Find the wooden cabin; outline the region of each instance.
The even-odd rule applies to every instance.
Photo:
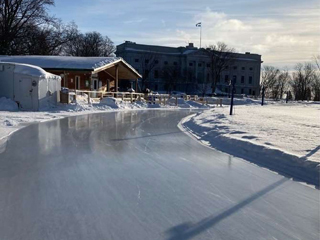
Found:
[[[138,90],[138,78],[142,77],[135,69],[120,57],[83,57],[61,56],[2,56],[0,59],[1,62],[10,62],[27,64],[40,67],[50,73],[61,76],[62,79],[61,86],[76,90],[89,90],[93,91],[98,90],[117,92],[119,88],[119,82],[124,81],[134,82],[134,86],[136,93]],[[128,87],[131,84],[127,84]]]

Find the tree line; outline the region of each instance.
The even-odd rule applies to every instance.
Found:
[[[93,31],[94,32],[81,33],[77,26],[74,22],[65,24],[59,19],[48,14],[48,7],[54,6],[54,0],[0,0],[0,55],[56,55],[79,56],[112,56],[116,50],[114,44],[108,36],[103,36],[101,33]]]
[[[318,55],[313,57],[313,61],[302,63],[297,63],[294,68],[290,73],[288,69],[281,70],[275,67],[271,66],[264,66],[262,70],[261,83],[261,88],[263,88],[266,96],[267,97],[277,100],[282,98],[286,95],[289,99],[302,100],[309,100],[320,101],[320,55]]]

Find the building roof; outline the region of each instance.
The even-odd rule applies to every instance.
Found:
[[[147,53],[151,53],[169,55],[177,55],[175,56],[188,55],[195,54],[204,52],[206,50],[202,48],[200,49],[194,46],[192,42],[188,46],[184,47],[174,47],[160,46],[154,45],[138,44],[134,42],[126,41],[127,42],[121,44],[117,46],[117,52],[115,52],[119,55],[126,52]],[[253,54],[248,52],[244,54],[242,53],[235,53],[235,57],[240,61],[254,61],[261,62],[261,55],[257,54]]]
[[[37,66],[25,64],[16,63],[8,62],[0,62],[0,64],[7,64],[14,65],[14,73],[21,74],[23,74],[36,77],[43,78],[60,79],[61,79],[60,76],[55,75],[47,72],[43,69]]]
[[[49,70],[58,70],[71,71],[69,70],[78,71],[83,71],[98,72],[113,67],[116,63],[120,63],[121,67],[125,67],[125,68],[130,70],[133,74],[140,78],[141,76],[136,70],[120,57],[84,57],[62,56],[31,56],[0,56],[0,62],[6,62],[19,63],[33,65],[38,66],[44,69]]]

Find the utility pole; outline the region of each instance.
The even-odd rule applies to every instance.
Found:
[[[262,90],[262,99],[261,106],[265,105],[264,104],[265,91],[265,87],[263,85]]]
[[[235,84],[235,79],[233,78],[231,82],[231,96],[230,111],[230,115],[233,115],[233,108],[234,100]]]

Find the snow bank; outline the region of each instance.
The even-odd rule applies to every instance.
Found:
[[[103,98],[100,102],[102,104],[104,104],[112,108],[117,109],[122,108],[123,103],[124,102],[120,99],[109,97],[105,97],[107,98]]]
[[[209,107],[203,104],[198,103],[190,100],[188,101],[187,101],[182,98],[171,98],[167,100],[167,104],[170,106],[176,106],[177,103],[178,105],[178,107],[183,108],[209,108]]]
[[[240,105],[257,104],[261,104],[261,100],[258,100],[250,98],[234,98],[234,104],[236,105]],[[208,104],[216,104],[216,103],[218,99],[222,99],[222,104],[225,105],[230,105],[231,101],[231,98],[224,97],[218,98],[220,97],[206,97],[205,100],[206,102],[207,100]],[[267,105],[267,100],[266,103]]]
[[[320,141],[320,123],[319,118],[320,108],[320,104],[275,104],[263,107],[255,105],[239,106],[235,106],[235,115],[229,116],[229,107],[216,108],[186,118],[182,121],[180,126],[187,130],[194,136],[203,143],[217,149],[245,159],[278,172],[315,185],[319,186]]]
[[[0,99],[0,111],[18,111],[18,107],[17,103],[10,99],[3,97],[1,98]]]

